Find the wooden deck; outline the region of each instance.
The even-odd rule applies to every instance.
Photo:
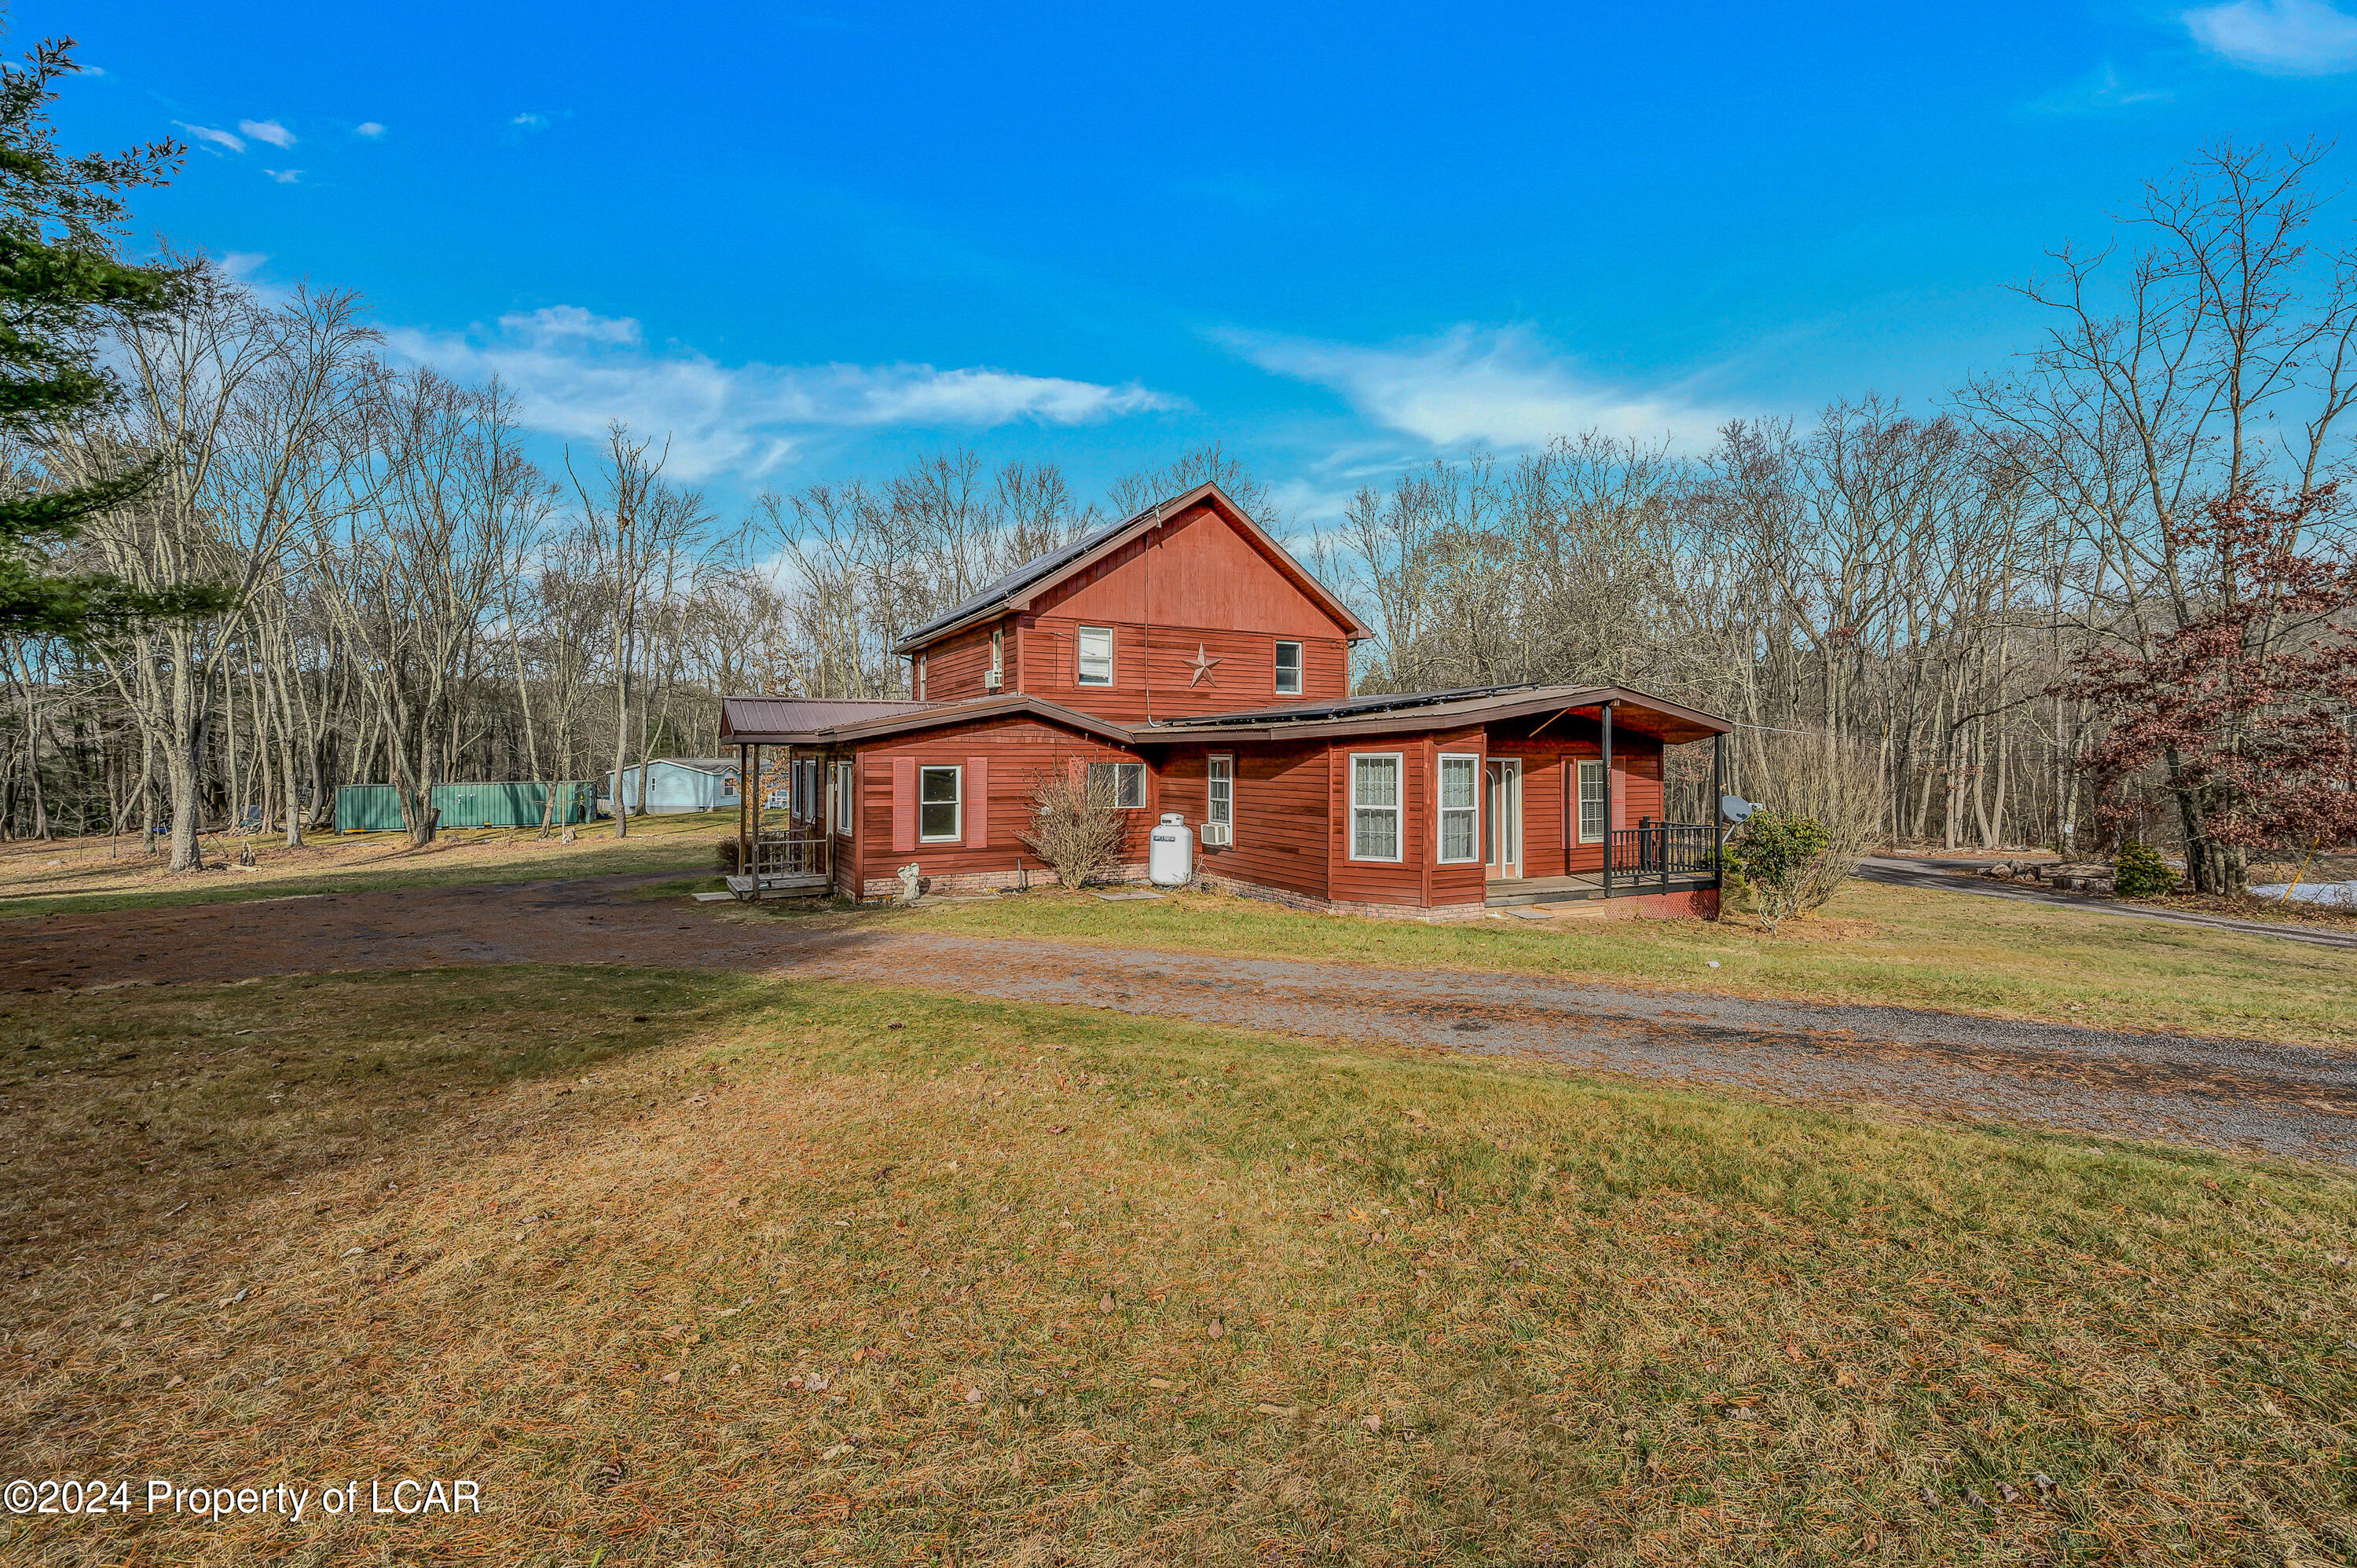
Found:
[[[1603,898],[1608,896],[1600,875],[1575,875],[1519,879],[1495,879],[1485,882],[1485,903],[1492,908]],[[1665,884],[1660,876],[1617,876],[1609,897],[1619,897],[1650,895],[1717,886],[1717,878],[1707,875],[1672,875]]]
[[[770,875],[761,877],[758,897],[780,896],[803,896],[826,890],[831,885],[831,878],[823,875]],[[750,875],[732,875],[724,877],[728,890],[741,898],[755,898],[754,879]]]

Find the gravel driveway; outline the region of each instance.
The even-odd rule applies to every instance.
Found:
[[[1867,857],[1855,874],[1859,879],[1893,885],[1999,897],[2077,909],[2084,913],[2188,925],[2357,951],[2357,932],[2323,927],[2233,918],[2162,908],[1988,878],[1978,874],[1989,862],[1910,857]]]
[[[33,991],[355,970],[518,962],[640,963],[910,984],[1011,1001],[1078,1004],[1343,1041],[1376,1040],[1486,1055],[1534,1056],[1582,1069],[1842,1104],[2247,1149],[2357,1165],[2357,1055],[2303,1047],[2023,1023],[1889,1006],[1810,1004],[1587,984],[1537,975],[1396,969],[1319,961],[1239,959],[923,932],[889,918],[797,926],[726,918],[730,908],[630,897],[640,876],[495,886],[399,890],[155,910],[128,910],[6,922],[0,990]]]

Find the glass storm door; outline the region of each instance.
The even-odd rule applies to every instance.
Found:
[[[1485,766],[1485,808],[1483,814],[1485,872],[1490,879],[1519,879],[1523,876],[1522,788],[1522,766],[1519,759],[1491,759]]]

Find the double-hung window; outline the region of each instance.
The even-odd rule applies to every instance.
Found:
[[[955,766],[926,766],[920,768],[919,813],[919,838],[920,842],[962,842],[962,768]]]
[[[1081,685],[1112,685],[1114,677],[1114,633],[1110,628],[1081,627],[1077,634],[1077,661],[1076,681]]]
[[[1606,830],[1606,778],[1604,763],[1600,760],[1581,760],[1578,774],[1578,841],[1583,843],[1599,843],[1604,842]]]
[[[1214,755],[1207,758],[1208,793],[1205,822],[1232,831],[1233,758],[1230,756]]]
[[[1087,783],[1092,803],[1105,803],[1123,810],[1143,809],[1146,804],[1146,769],[1143,763],[1092,763],[1089,765]]]
[[[853,802],[854,766],[850,760],[838,760],[834,766],[835,785],[834,815],[834,828],[836,832],[848,835],[853,832],[854,812]]]
[[[1275,693],[1279,695],[1300,695],[1303,689],[1303,645],[1297,641],[1277,641],[1275,646]]]
[[[1480,759],[1475,756],[1444,754],[1438,757],[1439,832],[1439,862],[1446,864],[1471,863],[1480,858],[1478,824]]]
[[[1351,756],[1351,860],[1399,862],[1403,857],[1401,825],[1401,758],[1399,755],[1355,755]]]
[[[990,655],[989,672],[994,685],[1004,683],[1004,628],[993,628],[990,634]]]

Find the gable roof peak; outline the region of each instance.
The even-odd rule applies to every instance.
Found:
[[[1372,637],[1372,631],[1344,604],[1313,576],[1214,481],[1208,480],[1028,562],[903,637],[894,647],[895,654],[911,654],[969,624],[1028,606],[1030,599],[1162,523],[1210,501],[1289,578],[1347,629],[1344,636],[1353,642]]]

